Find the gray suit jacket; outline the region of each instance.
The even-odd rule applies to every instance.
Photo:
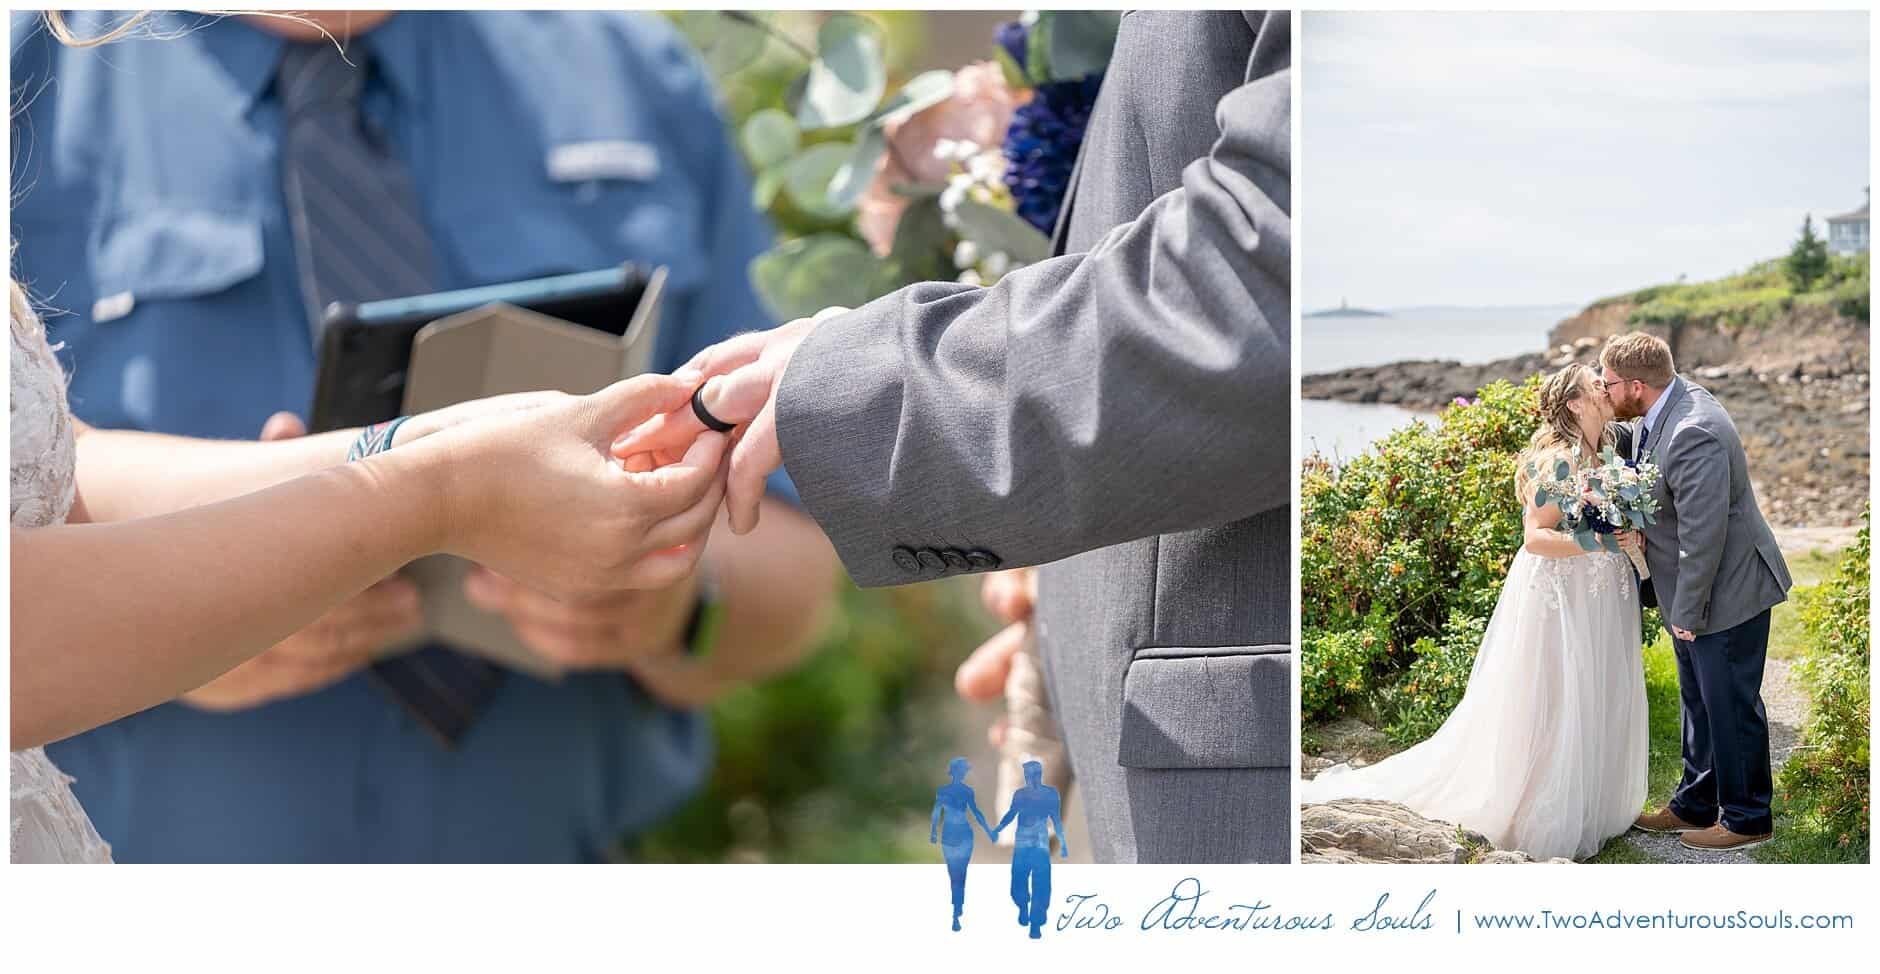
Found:
[[[1290,853],[1291,604],[1290,540],[1290,19],[1285,11],[1127,14],[1078,164],[1059,239],[1067,253],[1010,274],[990,289],[941,282],[915,285],[820,324],[797,351],[777,394],[778,433],[787,469],[852,576],[861,585],[896,584],[990,568],[1044,564],[1036,628],[1050,688],[1089,814],[1093,855],[1101,861],[1286,861]]]
[[[1656,523],[1644,529],[1647,561],[1665,623],[1700,635],[1729,629],[1784,601],[1792,582],[1786,563],[1751,490],[1745,452],[1728,413],[1707,390],[1679,378],[1665,394],[1669,398],[1645,444],[1644,457],[1658,464],[1662,476],[1654,489],[1660,508]],[[1622,426],[1621,451],[1635,457],[1641,421]]]

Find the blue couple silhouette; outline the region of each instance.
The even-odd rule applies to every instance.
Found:
[[[988,827],[971,790],[963,781],[971,768],[965,757],[957,757],[948,764],[951,781],[937,790],[929,842],[940,843],[948,870],[952,895],[952,929],[958,931],[963,910],[966,870],[972,856],[974,837],[968,811],[991,840],[996,842],[1000,832],[1016,819],[1015,847],[1011,865],[1011,893],[1021,926],[1029,926],[1031,939],[1040,939],[1050,900],[1050,829],[1055,826],[1061,856],[1068,858],[1068,841],[1061,818],[1060,798],[1056,789],[1042,784],[1043,763],[1032,759],[1022,765],[1025,784],[1015,792],[1009,809],[997,827]]]

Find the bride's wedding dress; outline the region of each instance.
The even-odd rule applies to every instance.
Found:
[[[1647,787],[1648,733],[1635,576],[1625,555],[1600,552],[1565,558],[1538,556],[1523,549],[1516,554],[1481,644],[1462,701],[1438,731],[1428,739],[1375,765],[1355,770],[1341,764],[1302,784],[1302,802],[1317,803],[1345,797],[1395,800],[1429,818],[1455,823],[1485,835],[1497,848],[1521,850],[1539,858],[1592,856],[1607,839],[1626,832],[1644,805]]]
[[[74,500],[74,433],[65,393],[65,377],[46,342],[42,325],[16,284],[10,288],[11,347],[10,386],[10,517],[15,528],[34,528],[63,522]],[[12,862],[110,862],[110,851],[69,788],[71,780],[57,769],[39,747],[10,753],[10,858]]]

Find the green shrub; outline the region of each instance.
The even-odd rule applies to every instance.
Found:
[[[1385,720],[1383,730],[1393,742],[1406,746],[1425,739],[1435,732],[1462,699],[1486,626],[1486,618],[1456,611],[1445,625],[1440,640],[1424,637],[1413,646],[1414,661],[1401,679],[1380,689],[1377,694],[1377,709]]]
[[[1830,275],[1827,293],[1834,304],[1835,310],[1841,316],[1865,322],[1870,320],[1870,254],[1864,253],[1849,257],[1837,257]]]
[[[1869,789],[1870,667],[1870,510],[1855,543],[1844,555],[1834,577],[1801,596],[1799,609],[1809,643],[1796,670],[1810,695],[1810,712],[1800,743],[1779,776],[1779,804],[1789,812],[1792,827],[1821,833],[1851,859],[1866,861],[1870,847]]]
[[[1374,449],[1337,468],[1317,458],[1308,461],[1302,480],[1302,709],[1307,720],[1331,717],[1354,701],[1368,699],[1376,687],[1420,666],[1434,679],[1394,690],[1385,708],[1405,727],[1447,714],[1459,697],[1458,665],[1465,677],[1475,646],[1459,635],[1468,625],[1451,619],[1482,620],[1492,611],[1511,556],[1521,542],[1520,505],[1513,491],[1514,458],[1537,424],[1537,379],[1518,387],[1501,381],[1483,389],[1476,401],[1449,406],[1433,424],[1419,422],[1392,433]],[[1413,705],[1410,696],[1432,694],[1428,706]]]
[[[1374,633],[1359,631],[1341,631],[1307,635],[1301,670],[1302,713],[1306,721],[1330,715],[1351,697],[1366,690],[1368,673],[1387,644]]]

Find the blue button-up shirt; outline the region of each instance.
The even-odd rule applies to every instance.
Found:
[[[28,14],[13,19],[14,157],[16,276],[50,307],[49,334],[70,371],[73,410],[97,426],[252,439],[273,411],[307,412],[316,362],[279,180],[282,112],[271,85],[284,40],[233,20],[214,23],[175,39],[134,39],[87,50],[61,47]],[[554,685],[513,673],[456,751],[443,750],[362,673],[312,694],[229,715],[166,704],[49,748],[119,860],[569,861],[599,858],[617,837],[655,821],[695,790],[709,764],[710,738],[703,716],[662,707],[623,674],[573,675]],[[656,367],[666,370],[733,331],[769,325],[748,283],[747,264],[771,239],[716,114],[707,77],[668,25],[654,16],[548,12],[405,12],[350,43],[369,47],[376,67],[362,110],[409,165],[439,260],[442,289],[601,268],[628,259],[670,268]],[[553,164],[592,143],[611,143],[615,169]],[[204,18],[169,15],[155,26],[165,32]],[[795,499],[781,476],[772,489]]]

